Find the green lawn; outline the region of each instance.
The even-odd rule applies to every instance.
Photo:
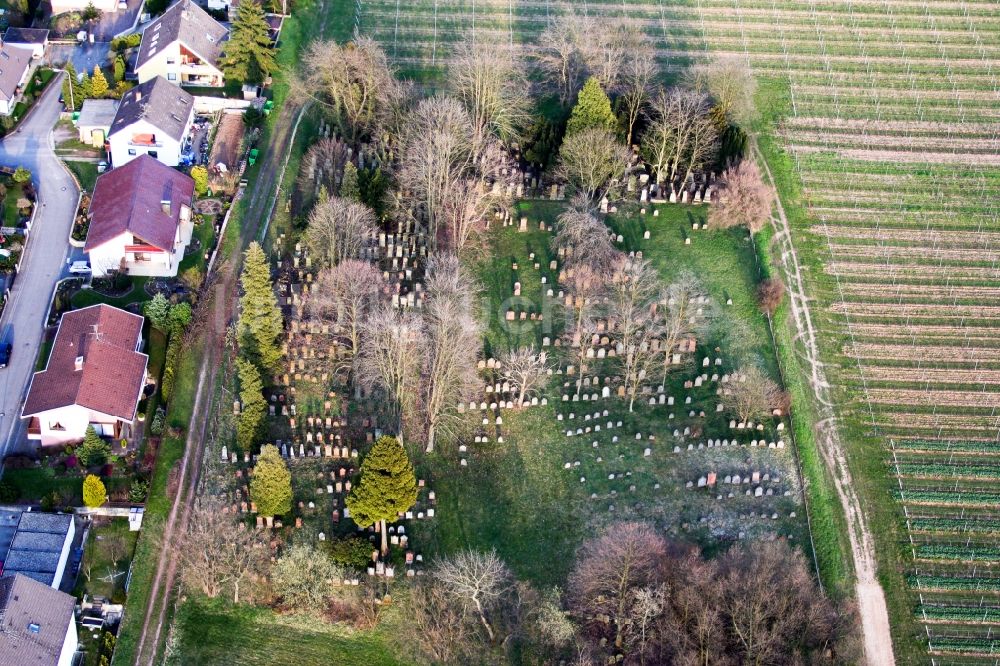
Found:
[[[125,575],[119,575],[127,572],[139,533],[129,531],[129,523],[127,518],[118,518],[114,519],[98,518],[91,527],[86,544],[75,595],[81,598],[85,592],[91,596],[103,596],[110,599],[118,592],[124,593]]]
[[[201,222],[194,227],[193,238],[197,238],[200,242],[200,248],[197,252],[193,252],[184,257],[181,262],[178,269],[178,275],[183,274],[187,270],[193,267],[198,268],[204,275],[207,265],[207,261],[204,254],[211,248],[214,241],[215,233],[213,220],[209,219]]]
[[[73,160],[68,159],[63,161],[76,177],[83,189],[92,193],[94,190],[95,184],[98,177],[97,164],[92,162]]]
[[[132,277],[132,289],[124,295],[113,297],[105,295],[93,289],[81,289],[72,296],[72,304],[74,309],[78,309],[101,303],[123,308],[134,303],[138,303],[151,299],[143,287],[150,278],[146,277]]]
[[[390,642],[389,628],[383,627],[374,632],[354,632],[306,617],[280,615],[268,609],[232,605],[191,596],[181,605],[175,618],[178,645],[183,646],[166,659],[166,664],[190,666],[224,664],[234,666],[394,666],[412,662],[400,660]]]
[[[68,506],[82,506],[82,487],[83,477],[76,473],[65,476],[57,475],[54,469],[45,466],[22,469],[5,469],[3,479],[17,489],[20,500],[35,502],[54,492],[59,496],[62,503]],[[130,480],[124,477],[103,478],[109,493],[128,487]]]
[[[23,197],[23,185],[15,182],[11,179],[5,178],[7,191],[3,199],[3,226],[10,227],[17,227],[20,215],[17,206],[18,200]]]

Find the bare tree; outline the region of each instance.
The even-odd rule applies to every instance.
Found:
[[[560,13],[539,36],[537,64],[543,75],[542,80],[556,82],[558,95],[564,105],[569,103],[581,86],[587,71],[587,66],[584,55],[581,51],[581,45],[588,37],[589,24],[574,12],[570,5],[563,4],[558,7]]]
[[[570,607],[574,615],[618,649],[622,648],[633,613],[634,590],[658,584],[662,577],[662,560],[666,557],[667,544],[649,525],[627,521],[611,527],[601,536],[584,543],[578,552],[576,565],[569,578],[568,589]]]
[[[302,75],[293,79],[293,83],[299,91],[326,107],[337,120],[345,134],[354,142],[375,129],[379,111],[388,96],[399,89],[393,84],[394,76],[385,53],[375,40],[365,37],[359,37],[343,46],[331,40],[312,42],[302,60],[304,65]]]
[[[653,342],[657,339],[659,330],[653,311],[659,288],[659,275],[647,261],[626,258],[621,261],[608,287],[608,310],[613,325],[618,352],[616,357],[621,370],[631,413],[643,379],[655,368],[658,355],[653,348]]]
[[[583,264],[590,266],[595,272],[604,273],[610,270],[621,253],[614,247],[612,240],[614,233],[590,211],[574,207],[570,207],[558,216],[555,225],[555,233],[551,241],[554,249],[563,251],[571,270]]]
[[[487,633],[491,643],[495,641],[495,631],[488,617],[495,606],[513,585],[513,577],[510,571],[494,550],[484,553],[469,550],[460,552],[450,557],[440,560],[432,573],[452,595],[473,606],[480,622]]]
[[[376,220],[374,212],[364,204],[339,197],[333,197],[316,205],[310,214],[304,237],[311,256],[321,268],[334,266],[347,259],[356,259],[361,257],[363,248],[370,243],[376,231]]]
[[[590,199],[598,199],[606,193],[615,182],[621,181],[627,172],[631,163],[631,151],[617,140],[611,132],[597,128],[591,128],[566,137],[560,148],[558,174],[570,182],[585,196]]]
[[[479,137],[491,135],[504,142],[516,141],[522,129],[529,120],[530,101],[526,77],[522,61],[508,43],[475,38],[470,34],[455,47],[450,67],[448,80],[453,93],[465,106],[471,116]]]
[[[175,549],[181,569],[181,577],[184,585],[213,598],[231,591],[234,604],[241,602],[241,586],[249,580],[263,576],[270,552],[266,541],[260,532],[247,529],[244,523],[236,519],[235,515],[225,512],[220,501],[208,498],[203,498],[196,503],[191,515],[188,532],[183,535],[180,547]]]
[[[718,183],[718,193],[709,211],[708,222],[710,228],[717,229],[731,228],[737,226],[746,226],[752,234],[759,232],[769,221],[774,198],[774,193],[771,187],[764,183],[756,163],[749,160],[743,160],[735,166],[731,166],[724,171]]]
[[[706,95],[684,89],[674,88],[667,91],[662,91],[653,98],[648,127],[642,139],[642,149],[646,160],[656,174],[657,183],[672,183],[681,173],[681,169],[686,167],[686,174],[682,180],[682,185],[693,170],[699,168],[713,155],[717,145],[717,135],[716,130],[708,114],[710,104]]]
[[[426,358],[424,362],[424,377],[421,382],[426,425],[426,451],[433,451],[436,434],[454,417],[457,404],[468,397],[477,386],[476,363],[481,343],[481,326],[474,316],[473,299],[478,288],[473,278],[461,266],[456,256],[439,254],[431,257],[427,265],[427,301],[424,311],[424,329],[426,333]]]
[[[362,260],[348,259],[331,268],[324,269],[319,272],[305,302],[308,317],[329,327],[335,340],[348,350],[347,354],[338,358],[337,371],[351,370],[360,352],[363,325],[369,314],[378,306],[384,285],[382,274],[371,264]]]
[[[724,407],[738,416],[740,422],[746,423],[763,419],[770,415],[772,409],[780,406],[783,402],[782,390],[758,367],[750,365],[734,373],[723,389],[722,400]]]
[[[420,319],[413,313],[384,306],[377,309],[369,315],[361,329],[361,350],[356,367],[356,375],[362,387],[382,389],[389,401],[390,411],[397,423],[398,438],[402,443],[404,418],[412,406],[420,375],[420,363],[426,347],[426,339]]]
[[[689,77],[695,89],[707,92],[712,98],[726,119],[735,124],[745,128],[751,124],[756,114],[754,99],[756,84],[747,62],[744,58],[733,56],[720,56],[709,63],[699,64],[692,68]]]
[[[584,62],[589,74],[597,78],[604,90],[617,90],[630,50],[637,48],[640,38],[638,31],[632,30],[621,17],[600,17],[584,16],[577,19],[583,29],[580,45]]]
[[[454,598],[445,587],[429,577],[424,577],[411,587],[410,592],[405,598],[406,616],[409,620],[404,626],[410,644],[417,646],[421,654],[433,663],[449,665],[465,663],[469,651],[473,646],[477,628],[467,620],[467,614],[462,605],[454,603]]]
[[[535,349],[530,347],[520,347],[505,352],[500,356],[502,378],[510,384],[511,390],[517,397],[514,404],[523,404],[530,399],[535,390],[544,384],[547,372],[551,368],[545,351],[536,353]]]
[[[760,307],[769,317],[773,315],[782,302],[785,292],[785,286],[782,280],[778,277],[764,279],[758,286],[757,293],[757,300]]]
[[[341,584],[344,577],[344,571],[325,554],[309,544],[299,543],[293,545],[284,552],[273,565],[271,575],[275,592],[281,598],[284,605],[292,609],[317,611],[325,608],[329,602],[335,588]]]
[[[643,48],[632,51],[627,57],[623,68],[619,87],[620,91],[619,96],[625,114],[626,126],[626,146],[631,147],[633,143],[633,137],[636,124],[647,106],[657,70],[652,52],[648,49]]]
[[[489,219],[494,212],[509,206],[511,202],[503,183],[504,177],[503,173],[510,164],[509,154],[496,140],[489,136],[476,143],[476,155],[464,173],[455,172],[455,177],[446,183],[439,209],[439,226],[454,251],[459,253],[487,226]]]
[[[706,292],[694,274],[686,270],[680,273],[677,277],[660,295],[657,311],[659,322],[662,357],[662,384],[665,384],[667,375],[673,362],[673,352],[682,339],[702,332],[709,324],[710,315],[702,301],[706,296]]]
[[[320,193],[325,192],[326,197],[338,193],[338,185],[348,158],[348,152],[346,144],[334,138],[321,138],[309,148],[301,162],[297,184],[297,211],[308,211],[318,199],[322,199]]]
[[[406,143],[401,161],[400,180],[404,188],[410,192],[413,202],[420,207],[425,218],[432,249],[436,249],[441,228],[443,209],[451,198],[453,185],[466,176],[474,160],[474,128],[469,114],[457,100],[446,97],[434,97],[421,101],[411,115]]]

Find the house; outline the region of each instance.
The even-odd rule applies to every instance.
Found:
[[[0,580],[0,666],[71,666],[78,644],[75,616],[75,598],[22,575],[4,575]]]
[[[111,125],[108,139],[111,162],[116,167],[121,167],[139,155],[146,154],[169,166],[175,166],[179,164],[184,144],[188,138],[194,115],[193,98],[190,94],[170,84],[160,76],[132,88],[122,97]]]
[[[91,0],[51,0],[51,15],[54,16],[69,12],[82,12],[91,2]],[[118,0],[93,0],[92,4],[100,11],[104,13],[115,12],[118,8]]]
[[[32,49],[32,58],[38,60],[44,58],[49,43],[48,39],[49,35],[49,30],[43,29],[9,27],[3,35],[3,43]]]
[[[192,203],[195,184],[190,177],[157,161],[147,154],[100,176],[97,180],[89,210],[91,219],[85,246],[94,276],[101,277],[119,269],[133,275],[166,277],[175,276],[193,232]]]
[[[93,426],[98,434],[118,438],[128,437],[146,381],[147,355],[139,352],[142,341],[143,317],[103,304],[64,313],[61,318],[45,369],[33,375],[22,412],[22,418],[29,419],[28,439],[39,441],[44,446],[65,444],[82,440],[88,425]]]
[[[202,8],[190,0],[179,0],[144,30],[134,70],[140,83],[162,76],[175,85],[222,87],[224,79],[220,64],[224,41],[228,38],[228,30],[214,19]]]
[[[20,513],[17,525],[6,549],[3,561],[3,575],[20,574],[56,589],[61,586],[71,548],[75,535],[75,525],[73,516],[69,514],[57,514],[26,511]]]
[[[0,48],[0,115],[11,115],[22,94],[30,74],[33,50],[22,46],[3,44]]]
[[[86,99],[83,103],[76,125],[78,130],[79,140],[83,143],[94,147],[103,148],[107,139],[118,108],[118,100],[108,99]]]

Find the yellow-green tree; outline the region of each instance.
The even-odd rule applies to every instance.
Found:
[[[361,464],[361,478],[351,491],[346,500],[352,518],[358,526],[364,528],[379,522],[382,540],[381,549],[382,554],[388,553],[387,531],[386,527],[387,521],[396,519],[398,515],[410,509],[417,500],[418,490],[413,468],[401,443],[395,437],[383,436],[378,439]]]
[[[272,445],[264,445],[261,449],[250,483],[250,493],[251,499],[256,505],[258,514],[265,516],[283,515],[291,511],[292,501],[291,474],[285,462],[281,457],[276,446]]]
[[[105,486],[98,476],[90,474],[85,477],[83,484],[83,500],[86,507],[93,508],[97,508],[104,504],[108,499]]]
[[[262,247],[256,242],[252,242],[245,253],[240,283],[243,293],[240,300],[240,316],[239,320],[241,348],[245,356],[251,359],[265,372],[275,369],[282,355],[278,341],[283,329],[282,319],[270,275],[270,268]]]
[[[109,84],[104,74],[99,65],[95,65],[90,81],[91,90],[90,91],[91,96],[95,98],[103,98],[107,96],[109,91]]]

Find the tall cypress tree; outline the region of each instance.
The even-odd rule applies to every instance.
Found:
[[[105,76],[99,65],[95,65],[90,81],[91,83],[91,89],[90,93],[93,98],[101,98],[106,97],[109,91],[109,85]]]
[[[281,457],[276,446],[272,445],[264,445],[261,449],[250,483],[250,495],[256,506],[258,513],[263,516],[271,516],[282,515],[291,511],[292,501],[291,475],[286,463]]]
[[[248,452],[252,450],[262,431],[267,411],[266,402],[263,396],[263,386],[259,372],[254,364],[244,359],[239,358],[237,364],[240,386],[241,411],[237,423],[237,441],[243,451]]]
[[[352,518],[359,527],[367,527],[379,522],[382,540],[381,551],[383,555],[388,551],[386,523],[411,508],[416,501],[418,492],[415,475],[404,448],[396,438],[384,435],[378,439],[361,464],[359,482],[352,489],[346,500]]]
[[[240,282],[243,293],[240,300],[240,315],[239,322],[241,346],[246,356],[254,361],[261,370],[268,372],[273,371],[277,366],[281,356],[279,338],[282,332],[282,317],[272,285],[269,266],[265,255],[261,247],[257,242],[252,242],[244,255],[244,262]]]
[[[221,62],[226,77],[248,83],[260,84],[277,68],[275,50],[272,45],[269,29],[263,9],[257,2],[240,2],[237,15],[232,25],[229,38],[225,45],[225,52]]]

